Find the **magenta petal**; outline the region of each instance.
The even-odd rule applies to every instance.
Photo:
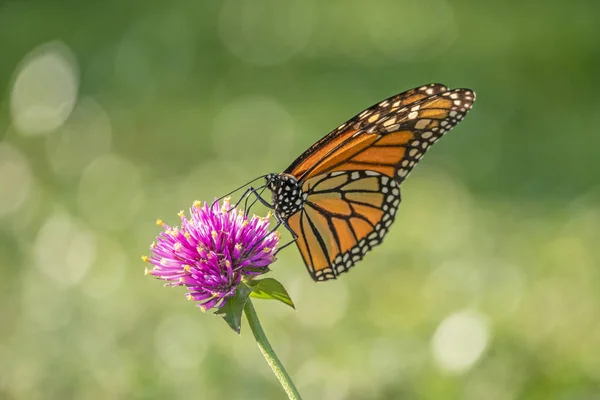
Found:
[[[232,207],[226,198],[221,205],[215,201],[212,205],[195,202],[190,211],[189,220],[182,212],[181,216],[181,226],[172,227],[158,221],[163,230],[157,237],[155,242],[151,247],[151,256],[142,258],[154,266],[148,273],[159,279],[166,280],[170,286],[185,286],[189,288],[188,297],[204,309],[219,307],[235,294],[236,288],[244,277],[255,277],[269,271],[268,267],[274,260],[273,255],[280,239],[276,233],[269,233],[269,219],[254,216],[249,218]]]

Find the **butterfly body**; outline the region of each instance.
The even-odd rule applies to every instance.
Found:
[[[283,173],[281,174],[268,174],[265,178],[267,182],[267,186],[270,190],[272,194],[273,206],[275,213],[280,221],[285,221],[292,215],[301,210],[307,197],[307,194],[303,192],[301,187],[296,178],[288,174]]]
[[[393,222],[401,200],[400,185],[429,148],[442,136],[462,120],[475,101],[475,93],[468,89],[449,90],[445,85],[432,84],[410,90],[382,101],[365,110],[331,132],[308,149],[286,169],[284,173],[266,175],[267,187],[272,193],[272,206],[278,219],[292,232],[311,277],[317,281],[332,279],[347,271],[383,240]]]

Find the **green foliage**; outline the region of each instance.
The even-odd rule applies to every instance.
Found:
[[[382,98],[433,81],[477,91],[477,103],[464,121],[431,149],[402,186],[402,202],[388,237],[359,264],[337,281],[315,284],[309,277],[294,245],[281,252],[270,274],[288,288],[297,310],[293,314],[276,302],[255,302],[266,332],[306,399],[508,399],[593,398],[600,392],[600,248],[597,244],[600,222],[598,76],[600,39],[599,8],[594,1],[549,2],[442,0],[368,2],[355,0],[333,2],[257,0],[147,2],[34,0],[0,3],[0,316],[0,398],[23,399],[191,398],[277,399],[282,397],[249,332],[238,336],[185,300],[185,289],[161,290],[161,283],[143,275],[141,256],[158,230],[153,223],[158,216],[171,226],[179,223],[176,212],[197,200],[211,200],[264,173],[283,171],[292,160],[331,129]],[[444,337],[444,321],[455,315],[488,331],[486,346],[475,362],[460,370],[441,363],[438,349],[454,349],[445,361],[464,362],[464,348],[452,344],[474,332],[469,329]],[[51,52],[42,72],[21,73],[39,52]]]

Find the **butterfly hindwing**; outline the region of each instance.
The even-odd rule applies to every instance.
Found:
[[[348,270],[372,248],[381,242],[393,221],[400,201],[400,192],[398,182],[374,171],[346,171],[326,174],[309,179],[303,184],[303,189],[308,195],[303,209],[288,219],[288,225],[298,237],[297,244],[309,272],[314,279],[319,281],[331,279]]]

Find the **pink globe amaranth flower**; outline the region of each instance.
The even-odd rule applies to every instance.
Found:
[[[165,229],[152,244],[150,257],[142,256],[143,260],[153,265],[151,270],[146,269],[146,273],[160,279],[168,281],[167,286],[186,286],[189,291],[187,295],[188,299],[196,301],[203,311],[220,306],[234,295],[242,279],[251,279],[269,271],[268,266],[275,261],[275,250],[279,240],[278,232],[269,233],[270,214],[265,219],[253,215],[250,219],[240,210],[232,209],[229,199],[224,199],[222,208],[216,200],[211,206],[196,201],[190,210],[190,220],[185,216],[183,210],[178,214],[181,218],[181,226],[171,227],[157,219],[157,224]]]

